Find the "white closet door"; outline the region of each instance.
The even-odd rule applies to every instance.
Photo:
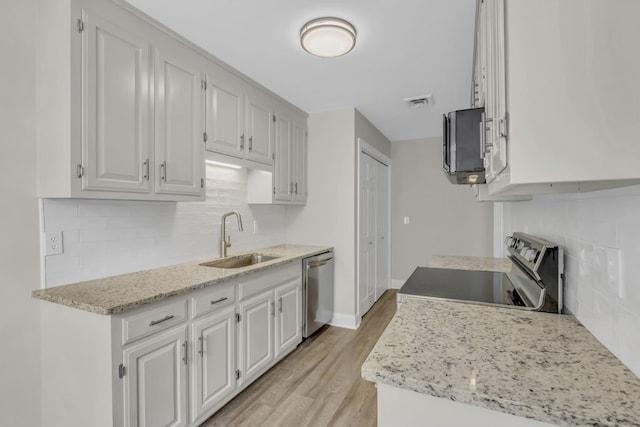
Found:
[[[376,221],[376,162],[368,155],[360,152],[360,211],[359,244],[360,248],[359,259],[359,313],[361,317],[369,310],[375,301],[375,292],[376,270],[375,263],[376,253],[375,249],[376,243],[376,229],[375,225]]]
[[[389,287],[390,270],[389,259],[390,261],[389,245],[389,167],[379,162],[375,161],[376,165],[376,183],[377,187],[376,196],[376,261],[376,267],[375,300],[377,301]]]

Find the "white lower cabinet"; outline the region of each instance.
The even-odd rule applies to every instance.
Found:
[[[245,275],[223,283],[110,316],[97,314],[43,301],[42,311],[43,396],[47,396],[43,405],[43,426],[141,427],[198,426],[291,351],[301,342],[301,303],[302,270],[300,261]]]
[[[240,385],[252,380],[259,375],[264,368],[271,364],[274,358],[274,339],[273,322],[274,308],[273,291],[269,290],[245,302],[241,302],[239,306],[240,318],[240,379]]]
[[[276,313],[275,334],[275,356],[277,357],[286,352],[293,346],[297,345],[302,340],[302,319],[301,321],[302,307],[301,288],[298,282],[294,280],[289,283],[282,285],[275,289],[275,303],[279,306]]]
[[[188,354],[187,331],[186,325],[155,335],[129,347],[123,353],[123,364],[125,371],[123,376],[124,386],[124,426],[129,427],[152,427],[167,426],[178,427],[187,425],[187,368]]]
[[[235,305],[218,313],[214,313],[195,323],[192,328],[196,353],[194,357],[195,365],[192,370],[191,385],[191,420],[197,420],[219,408],[236,389],[236,314]]]

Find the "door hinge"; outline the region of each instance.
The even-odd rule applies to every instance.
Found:
[[[81,33],[84,31],[85,27],[84,23],[81,18],[77,19],[77,30],[80,34]]]
[[[236,321],[239,323],[241,321],[241,317],[240,313],[236,313]]]
[[[204,188],[204,178],[201,178],[201,188]]]
[[[508,128],[508,117],[506,114],[505,117],[499,120],[498,131],[499,129],[499,136],[502,138],[508,138],[508,133],[509,135]]]
[[[239,380],[241,376],[241,372],[240,370],[236,370],[235,372],[235,376],[236,380]]]
[[[201,88],[204,90],[207,90],[207,84],[206,80],[202,80],[201,84]]]
[[[84,175],[84,167],[80,164],[78,164],[77,167],[77,176],[78,178],[82,178]]]
[[[126,370],[125,367],[121,362],[118,367],[118,375],[121,380],[126,374]]]
[[[208,140],[208,136],[207,132],[203,132],[203,141],[206,143]]]
[[[275,196],[276,192],[276,188],[274,185],[273,189],[273,193]]]

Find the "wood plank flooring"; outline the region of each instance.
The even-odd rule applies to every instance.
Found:
[[[396,290],[388,290],[364,317],[358,331],[333,327],[325,327],[309,339],[305,340],[299,347],[205,422],[200,427],[227,426],[312,426],[316,427],[333,426],[376,426],[377,403],[375,385],[360,378],[360,367],[377,341],[396,311]]]

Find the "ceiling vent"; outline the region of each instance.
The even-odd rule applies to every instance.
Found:
[[[433,97],[430,93],[425,95],[423,95],[412,97],[402,99],[407,103],[410,108],[415,108],[422,107],[433,104]]]

